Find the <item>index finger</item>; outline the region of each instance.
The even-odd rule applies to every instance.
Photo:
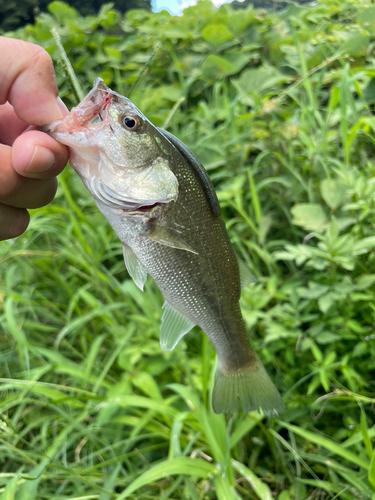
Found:
[[[49,55],[42,47],[19,40],[0,37],[0,104],[5,104],[8,100],[12,105],[18,117],[29,125],[41,126],[63,117],[58,102],[58,93],[52,61]]]

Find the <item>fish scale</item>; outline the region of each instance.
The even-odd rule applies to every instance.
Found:
[[[173,349],[180,339],[195,325],[199,325],[212,342],[219,356],[212,399],[214,412],[261,411],[267,414],[278,414],[284,410],[282,399],[250,344],[239,306],[241,287],[253,280],[250,272],[236,255],[228,237],[214,189],[206,171],[189,149],[170,133],[154,127],[130,101],[110,89],[98,78],[92,90],[71,114],[45,128],[50,135],[70,148],[71,154],[70,162],[94,198],[99,209],[107,219],[123,244],[125,262],[130,275],[141,289],[148,274],[155,282],[165,299],[160,335],[162,349]],[[98,112],[103,119],[97,120]]]

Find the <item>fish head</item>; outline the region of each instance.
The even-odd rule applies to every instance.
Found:
[[[171,169],[171,163],[169,159],[168,145],[160,132],[146,118],[129,99],[115,92],[105,85],[102,79],[97,78],[92,89],[82,101],[63,120],[57,120],[42,129],[59,142],[68,146],[70,153],[70,162],[93,196],[103,202],[119,204],[123,203],[124,208],[133,208],[158,203],[168,203],[178,197],[178,182]]]

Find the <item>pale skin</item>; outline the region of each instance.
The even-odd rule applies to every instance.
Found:
[[[57,186],[56,176],[62,171],[68,160],[68,149],[37,128],[61,118],[69,112],[58,96],[58,92],[51,57],[39,46],[18,40],[0,37],[0,240],[17,237],[25,231],[29,223],[29,215],[26,209],[39,208],[51,202],[55,195]]]

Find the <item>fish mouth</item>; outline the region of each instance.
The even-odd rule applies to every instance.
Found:
[[[81,126],[94,125],[101,123],[103,120],[101,113],[103,113],[108,104],[111,102],[113,94],[115,94],[110,88],[105,85],[104,81],[100,78],[96,78],[92,89],[77,107],[73,108],[71,112],[73,115],[77,125]]]
[[[69,146],[71,146],[69,136],[80,130],[87,132],[89,127],[95,126],[103,124],[106,114],[106,108],[111,101],[121,96],[109,88],[101,78],[96,78],[92,89],[76,107],[72,108],[69,114],[61,120],[58,120],[48,125],[41,127],[41,131],[45,132],[53,137],[60,138],[61,142]]]

